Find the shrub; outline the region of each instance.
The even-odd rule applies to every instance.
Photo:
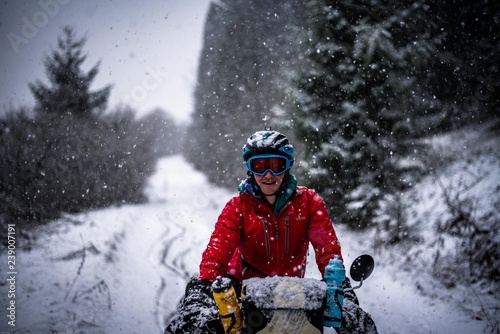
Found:
[[[2,158],[0,165],[0,200],[4,203],[3,210],[4,219],[26,226],[33,222],[40,222],[59,217],[62,212],[77,212],[87,209],[125,203],[137,203],[145,200],[143,189],[147,179],[152,174],[156,158],[152,148],[139,130],[140,123],[134,119],[134,115],[131,110],[122,110],[96,118],[82,118],[71,114],[59,115],[46,114],[42,117],[30,115],[28,111],[12,112],[2,121],[3,125],[0,134],[0,154]]]

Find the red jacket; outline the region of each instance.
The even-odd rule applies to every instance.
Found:
[[[256,197],[246,191],[234,197],[226,204],[217,221],[208,245],[202,256],[199,279],[215,280],[217,276],[223,276],[228,272],[240,280],[255,277],[278,276],[287,276],[304,277],[309,241],[315,249],[317,266],[322,274],[329,260],[335,255],[341,256],[341,249],[335,232],[324,202],[314,191],[302,186],[298,186],[287,202],[276,215],[266,200]]]

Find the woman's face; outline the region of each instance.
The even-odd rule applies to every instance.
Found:
[[[284,179],[285,173],[278,175],[274,175],[269,171],[262,176],[254,175],[255,180],[260,189],[265,196],[270,196],[276,193],[280,187]]]

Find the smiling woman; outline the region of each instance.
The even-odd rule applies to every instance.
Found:
[[[194,277],[188,284],[186,288],[185,298],[181,300],[176,316],[167,327],[166,332],[175,334],[207,332],[221,326],[219,319],[227,317],[226,313],[214,299],[211,293],[212,283],[225,276],[230,277],[238,295],[241,289],[241,283],[248,279],[281,276],[304,278],[306,267],[309,244],[313,246],[319,272],[323,275],[327,264],[335,255],[342,260],[340,244],[325,204],[321,197],[312,190],[304,186],[297,186],[297,181],[290,171],[294,161],[294,150],[287,137],[283,134],[276,131],[267,130],[256,132],[248,138],[243,148],[242,157],[248,168],[248,177],[240,186],[239,193],[227,202],[218,218],[206,249],[203,253],[198,277]],[[359,314],[365,314],[358,306],[353,304]],[[374,324],[372,330],[365,333],[377,333]],[[349,281],[345,280],[345,287],[351,286]],[[355,326],[359,319],[351,319]],[[271,320],[268,327],[274,326]],[[240,332],[226,330],[232,333]]]
[[[130,1],[118,3],[111,1],[96,1],[45,0],[33,2],[0,2],[0,32],[4,46],[0,58],[0,99],[3,109],[8,106],[26,106],[34,103],[26,84],[42,77],[43,69],[41,60],[52,48],[62,26],[70,26],[80,33],[85,33],[89,54],[87,62],[92,64],[101,61],[101,74],[96,78],[95,85],[101,87],[111,83],[113,87],[109,107],[125,104],[131,106],[141,115],[157,108],[167,110],[179,121],[187,121],[191,112],[192,100],[192,91],[196,77],[197,62],[202,42],[202,36],[205,18],[210,2],[206,0]]]

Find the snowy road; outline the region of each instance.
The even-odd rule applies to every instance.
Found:
[[[148,204],[112,208],[71,216],[72,224],[63,219],[44,228],[49,232],[36,241],[31,252],[21,251],[17,254],[19,266],[17,302],[17,333],[162,333],[165,322],[174,310],[189,277],[198,270],[198,265],[215,220],[225,203],[234,193],[209,186],[202,174],[196,172],[179,156],[162,159],[147,191],[150,200]],[[372,276],[357,293],[363,308],[371,313],[381,334],[419,333],[482,333],[486,325],[484,321],[475,321],[456,306],[440,299],[421,297],[415,289],[414,278],[407,273],[396,274],[388,258],[383,259],[374,255],[378,263]],[[372,252],[366,235],[352,233],[337,227],[347,265],[359,254]],[[318,277],[313,260],[309,261],[308,277]],[[0,331],[13,330],[3,319],[0,323]],[[0,291],[2,296],[6,295],[6,285],[3,279]],[[5,298],[1,298],[1,309],[6,310]]]

